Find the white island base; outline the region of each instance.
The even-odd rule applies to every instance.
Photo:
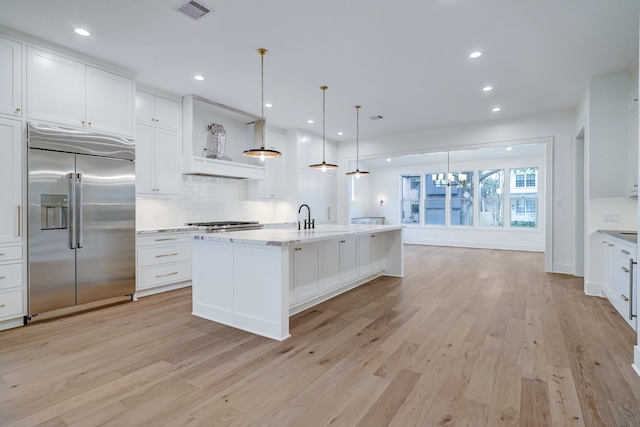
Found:
[[[404,275],[402,229],[398,226],[372,225],[353,225],[348,227],[326,226],[311,230],[266,229],[194,236],[193,257],[193,315],[277,340],[289,338],[289,316],[333,297],[383,275],[400,277]]]

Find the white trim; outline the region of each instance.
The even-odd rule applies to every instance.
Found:
[[[568,274],[573,274],[574,272],[574,265],[572,264],[566,264],[554,263],[553,266],[553,270],[551,270],[555,273]]]
[[[553,214],[553,163],[554,141],[553,137],[545,138],[545,159],[546,157],[544,178],[545,182],[545,198],[544,196],[545,210],[545,271],[549,273],[553,271]]]
[[[439,239],[438,240],[410,239],[404,238],[404,244],[423,245],[445,247],[455,247],[481,249],[512,250],[519,251],[540,252],[544,252],[544,247],[537,245],[530,245],[507,243],[462,241],[451,241]]]
[[[592,283],[585,281],[584,284],[584,292],[585,294],[590,296],[605,297],[602,290],[603,289],[603,285],[599,283]]]

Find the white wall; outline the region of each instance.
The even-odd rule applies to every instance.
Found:
[[[560,266],[565,273],[573,270],[573,199],[572,195],[573,163],[573,138],[575,130],[575,110],[564,111],[504,120],[493,120],[489,122],[460,126],[439,128],[379,137],[360,139],[360,159],[369,159],[396,155],[478,148],[502,145],[510,141],[546,137],[554,138],[552,194],[547,194],[547,204],[553,204],[552,262],[554,271]],[[338,174],[338,222],[345,225],[348,221],[348,183],[343,174]],[[355,141],[338,144],[338,156],[340,168],[347,167],[347,162],[353,159],[355,152]],[[378,207],[368,213],[373,216],[381,215],[399,221],[397,210],[385,203],[383,207]],[[374,194],[379,190],[373,187],[370,192]]]

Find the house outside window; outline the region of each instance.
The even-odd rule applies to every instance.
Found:
[[[510,170],[510,192],[509,192],[511,208],[510,219],[510,226],[514,228],[538,228],[538,167],[529,167],[527,168],[518,168]]]
[[[446,191],[447,187],[444,179],[445,173],[441,172],[436,173],[429,173],[425,175],[425,224],[434,225],[445,225]]]
[[[473,226],[474,196],[474,173],[471,171],[455,172],[451,173],[450,192],[450,198],[451,202],[450,209],[450,225],[455,226]]]

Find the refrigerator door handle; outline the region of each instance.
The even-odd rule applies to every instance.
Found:
[[[77,219],[76,223],[77,233],[77,247],[82,249],[83,245],[83,201],[82,178],[82,174],[78,172],[76,182],[76,197]]]
[[[76,221],[75,198],[76,187],[75,184],[75,173],[70,173],[66,175],[68,182],[68,209],[69,217],[68,221],[69,239],[69,249],[76,249],[76,236],[75,229]]]

